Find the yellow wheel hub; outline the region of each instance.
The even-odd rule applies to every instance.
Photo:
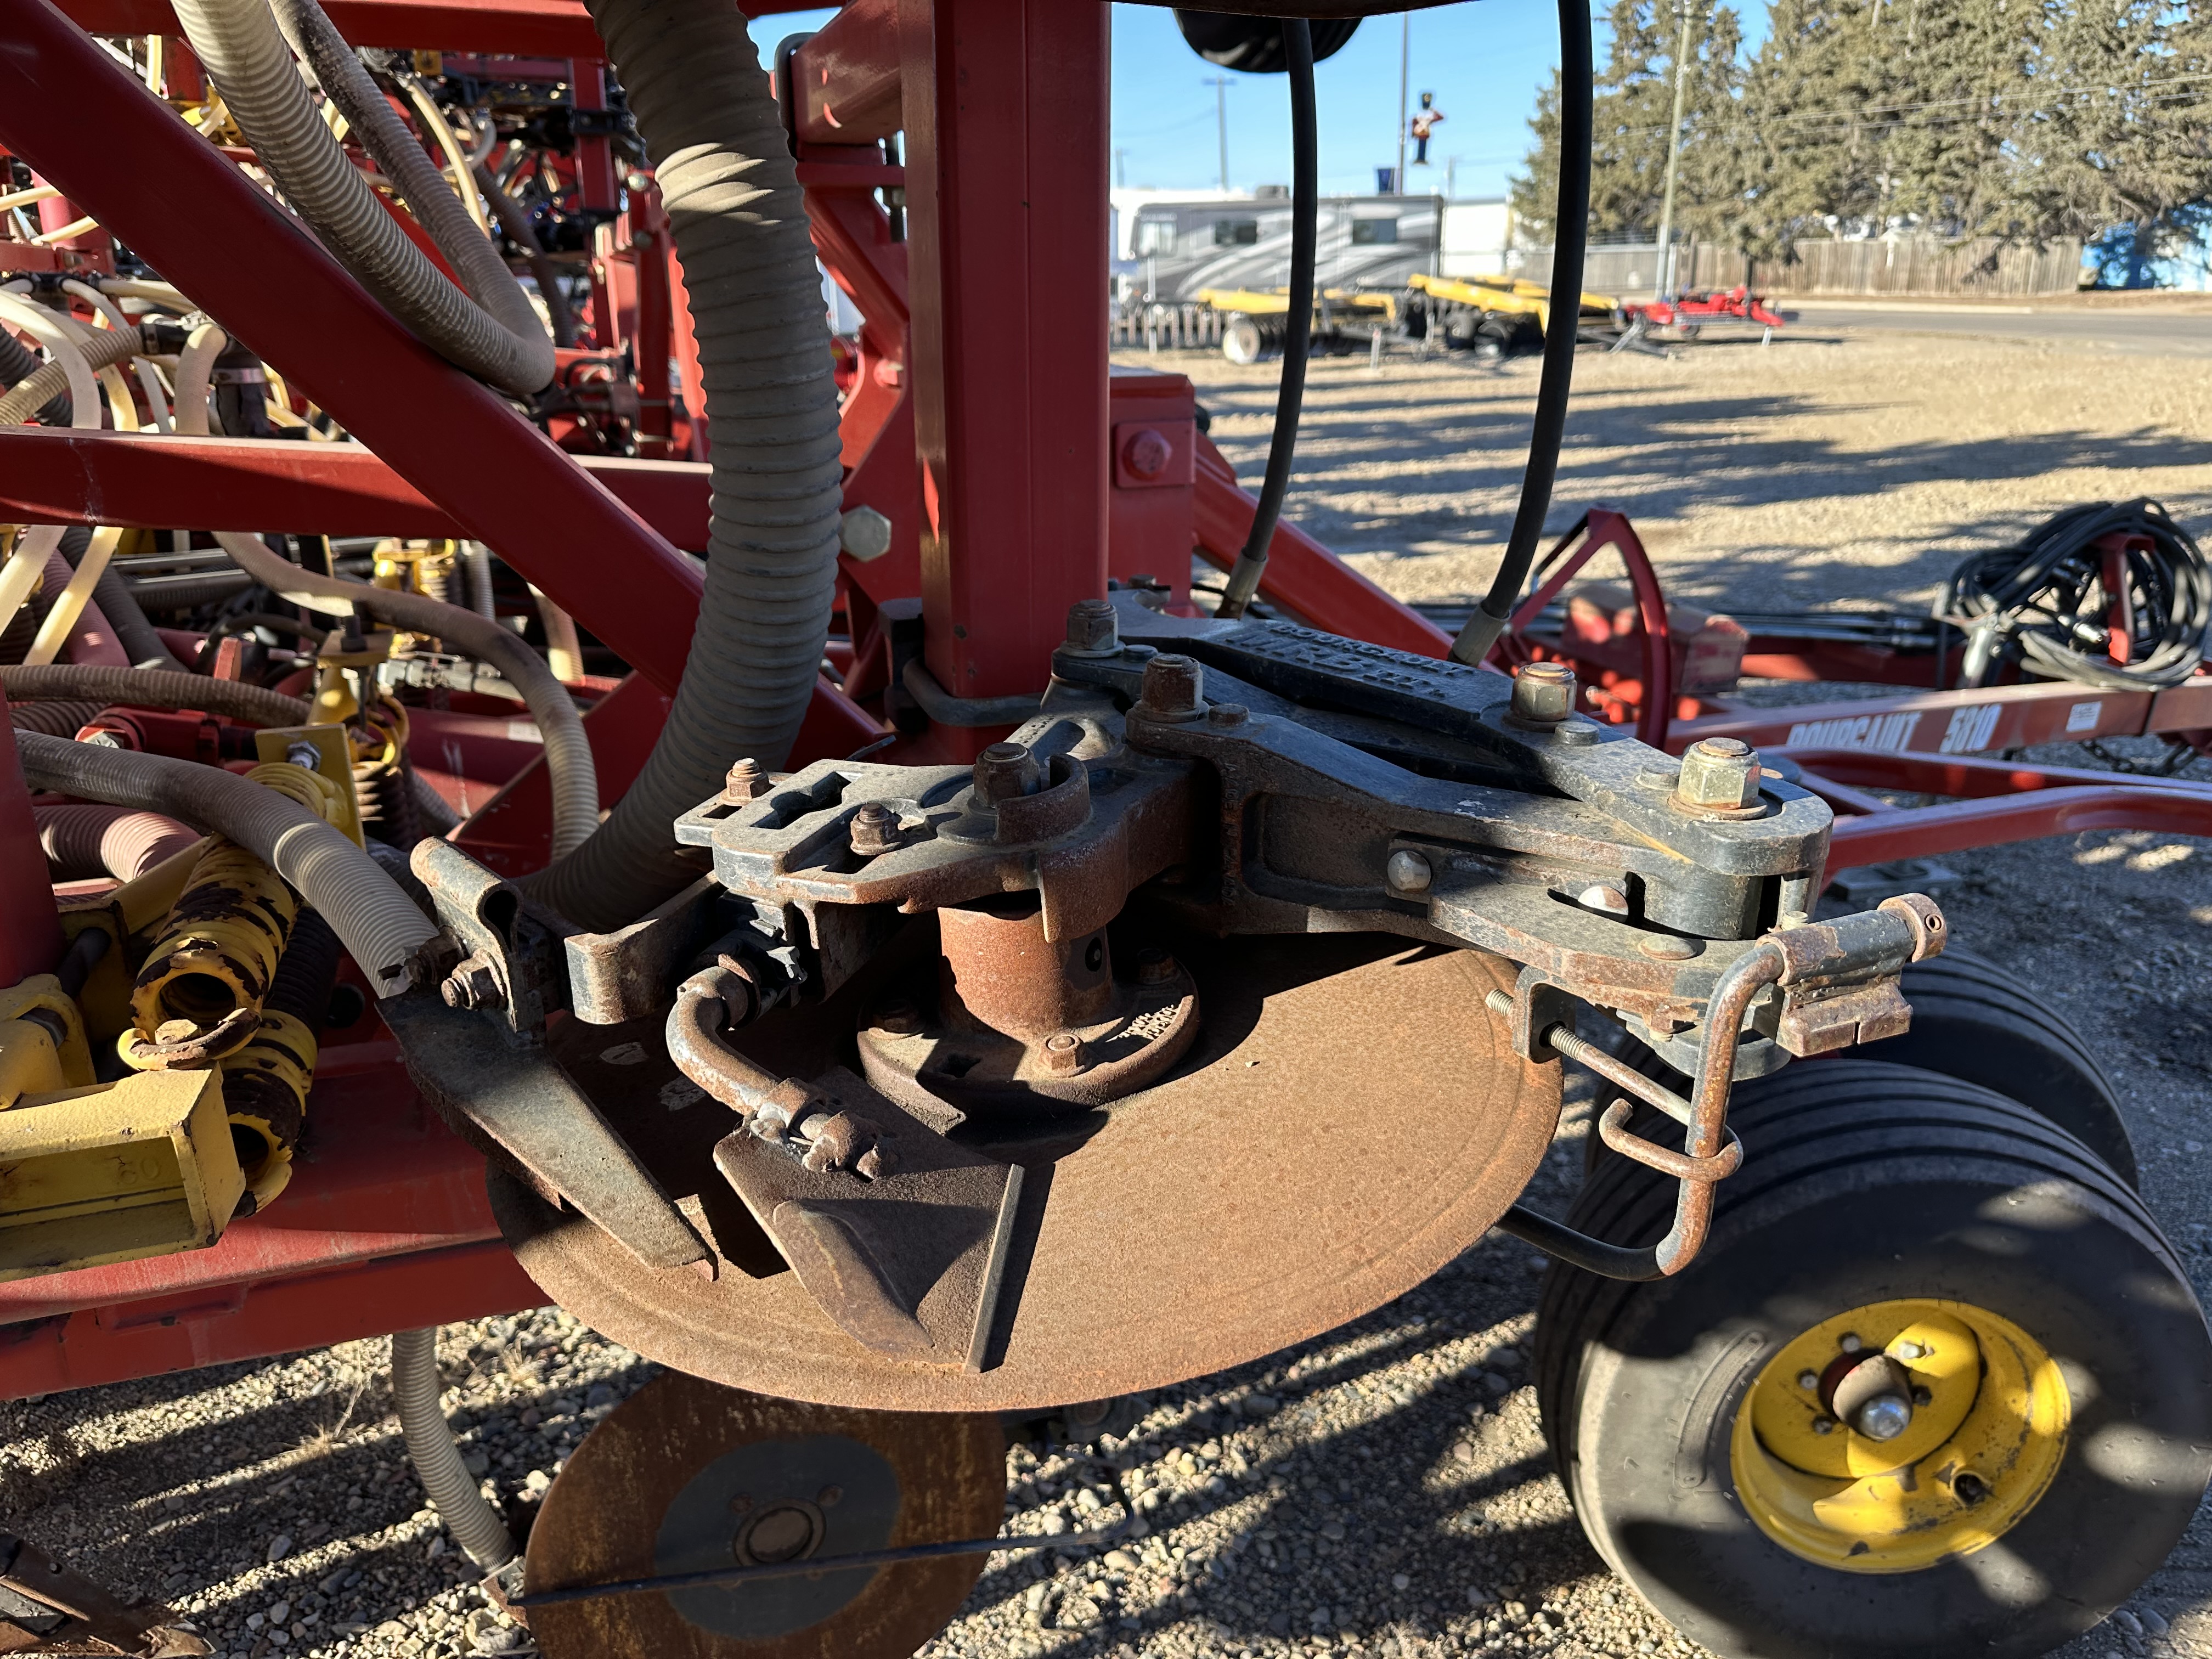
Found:
[[[2010,1321],[1961,1302],[1911,1298],[1869,1304],[1826,1320],[1793,1340],[1762,1370],[1738,1409],[1730,1445],[1732,1474],[1747,1513],[1771,1539],[1799,1557],[1846,1571],[1907,1572],[1987,1547],[2022,1518],[2046,1491],[2065,1455],[2070,1400],[2057,1365],[2039,1343]],[[1835,1400],[1850,1405],[1854,1389],[1838,1379],[1882,1355],[1892,1362],[1870,1373],[1896,1379],[1881,1406],[1856,1419],[1889,1436],[1883,1439],[1836,1415]],[[1909,1393],[1909,1417],[1899,1403]]]

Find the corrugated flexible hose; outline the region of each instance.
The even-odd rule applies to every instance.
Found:
[[[688,290],[704,378],[713,466],[713,515],[704,596],[684,674],[669,720],[644,769],[590,842],[530,884],[536,896],[580,926],[604,930],[628,923],[696,877],[674,854],[671,822],[720,789],[731,763],[748,756],[773,769],[784,762],[812,696],[827,630],[836,569],[842,487],[836,403],[827,329],[805,207],[767,79],[738,9],[675,0],[592,0],[591,8],[657,171]]]
[[[392,1339],[392,1391],[406,1448],[427,1495],[455,1540],[480,1570],[493,1573],[513,1560],[517,1553],[511,1534],[465,1466],[441,1404],[442,1382],[436,1358],[436,1327],[393,1333]]]
[[[174,10],[192,46],[257,155],[288,201],[356,277],[417,336],[458,366],[507,392],[528,395],[550,383],[556,365],[553,343],[509,272],[412,141],[386,154],[373,126],[363,130],[364,141],[398,184],[406,201],[469,289],[465,293],[447,278],[386,212],[316,109],[267,0],[180,0]],[[312,48],[320,14],[310,0],[289,0],[289,19]],[[408,183],[402,150],[410,147],[435,189]],[[455,233],[448,206],[466,228],[465,238]],[[326,62],[319,52],[313,64],[321,75]]]

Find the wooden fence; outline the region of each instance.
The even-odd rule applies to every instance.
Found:
[[[1224,315],[1194,301],[1153,302],[1133,301],[1116,304],[1109,316],[1109,345],[1118,347],[1137,347],[1149,351],[1218,346]]]

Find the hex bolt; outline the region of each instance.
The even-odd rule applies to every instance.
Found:
[[[976,757],[972,773],[975,794],[979,803],[994,807],[1001,801],[1035,793],[1042,778],[1036,757],[1022,744],[1003,741],[986,746]]]
[[[1820,1416],[1814,1419],[1811,1426],[1814,1433],[1824,1436],[1832,1432],[1836,1425],[1832,1419],[1825,1416]]]
[[[1202,666],[1189,657],[1164,652],[1150,659],[1145,665],[1140,701],[1135,713],[1155,721],[1185,722],[1200,718],[1205,712]]]
[[[1838,1337],[1838,1348],[1842,1352],[1851,1353],[1859,1352],[1864,1346],[1862,1338],[1855,1333],[1846,1333]]]
[[[1160,985],[1173,980],[1178,972],[1178,966],[1174,957],[1164,949],[1155,946],[1145,948],[1138,953],[1135,963],[1135,976],[1139,983],[1147,985]]]
[[[1801,1372],[1796,1379],[1799,1388],[1809,1392],[1817,1389],[1819,1379],[1817,1373],[1808,1370]]]
[[[1084,1047],[1080,1038],[1074,1031],[1064,1030],[1054,1033],[1045,1041],[1042,1052],[1046,1069],[1055,1075],[1071,1076],[1081,1072],[1085,1064]]]
[[[851,823],[850,847],[855,855],[872,858],[894,850],[901,845],[902,838],[897,816],[888,805],[874,801],[860,806]]]
[[[1686,750],[1675,787],[1675,800],[1692,809],[1735,811],[1757,805],[1761,769],[1757,752],[1738,738],[1703,738]]]
[[[724,801],[732,804],[746,802],[766,793],[772,787],[766,772],[756,758],[742,757],[732,764],[726,775],[722,796]]]
[[[1386,879],[1391,890],[1401,894],[1415,894],[1427,891],[1433,878],[1432,868],[1427,860],[1417,852],[1402,848],[1390,854],[1386,864]]]
[[[1103,658],[1119,654],[1118,616],[1111,602],[1102,598],[1075,601],[1067,612],[1066,639],[1062,648],[1073,655]]]
[[[1877,1442],[1894,1439],[1910,1426],[1913,1411],[1910,1401],[1895,1394],[1886,1393],[1875,1396],[1860,1407],[1852,1419],[1852,1426],[1861,1434]]]
[[[1514,721],[1528,726],[1553,727],[1573,714],[1577,687],[1573,672],[1567,665],[1548,661],[1527,664],[1513,680],[1510,711]]]
[[[840,523],[840,544],[843,553],[858,562],[866,562],[879,558],[890,550],[894,531],[890,520],[877,509],[865,505],[848,509],[842,516]]]
[[[497,974],[489,959],[480,953],[472,955],[457,964],[441,987],[441,996],[447,1006],[460,1009],[497,1009],[506,1006],[506,995]]]

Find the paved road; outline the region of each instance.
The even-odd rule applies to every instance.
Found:
[[[1795,306],[1785,301],[1783,307],[1802,333],[1847,329],[2038,339],[2133,354],[2212,357],[2212,314],[2186,315],[2133,311],[1960,309],[1938,307],[1923,310],[1824,306],[1814,301]]]

